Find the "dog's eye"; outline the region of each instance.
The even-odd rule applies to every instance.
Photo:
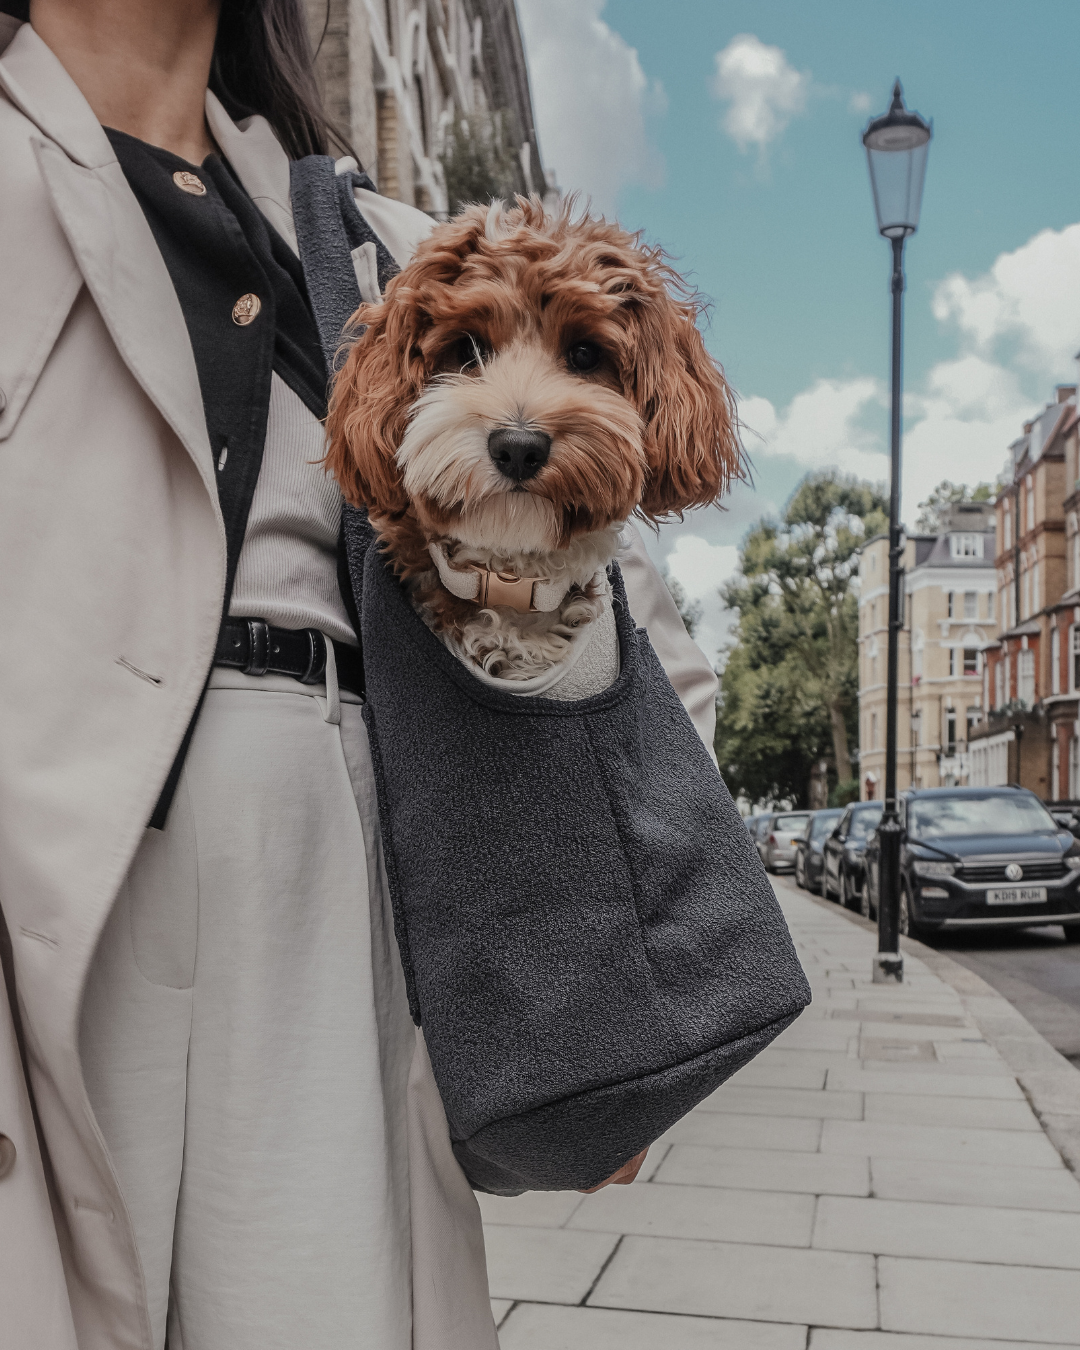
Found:
[[[597,344],[590,341],[574,343],[568,350],[567,358],[571,368],[578,372],[585,373],[595,370],[601,361],[601,351]]]
[[[471,334],[466,334],[459,339],[455,345],[455,363],[461,371],[481,368],[491,357],[491,348],[483,339]]]

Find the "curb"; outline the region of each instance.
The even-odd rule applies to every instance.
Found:
[[[1080,1175],[1080,1071],[1054,1049],[1006,998],[974,972],[956,962],[943,953],[913,938],[901,937],[901,949],[922,961],[931,971],[958,993],[964,1006],[988,1042],[998,1051],[1016,1078],[1044,1130],[1069,1169]],[[797,887],[797,892],[829,912],[838,915],[876,935],[876,923]]]

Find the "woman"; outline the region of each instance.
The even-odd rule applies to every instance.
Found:
[[[410,1022],[383,884],[370,764],[353,671],[355,640],[334,577],[340,497],[318,467],[326,378],[294,248],[288,158],[326,150],[327,128],[314,93],[299,0],[115,0],[31,0],[29,11],[9,1],[0,20],[0,531],[0,903],[7,1002],[0,1000],[0,1318],[5,1347],[231,1350],[279,1347],[472,1350],[494,1347],[478,1207],[454,1159],[422,1039]],[[638,542],[624,569],[632,604],[707,741],[715,683]],[[358,189],[360,208],[400,265],[432,225],[420,212]],[[271,655],[300,643],[312,655],[307,667]]]

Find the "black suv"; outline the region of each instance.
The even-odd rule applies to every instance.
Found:
[[[868,903],[864,883],[864,854],[869,840],[880,821],[883,807],[880,801],[852,803],[845,811],[838,824],[823,844],[822,895],[827,898],[833,896],[845,907],[868,912]]]
[[[900,931],[914,936],[939,931],[1062,923],[1068,941],[1080,942],[1080,842],[1056,821],[1035,794],[1022,788],[966,788],[915,789],[902,795],[900,805],[902,831]],[[878,842],[876,835],[866,852],[869,899],[875,913],[880,888]]]
[[[843,808],[827,808],[813,812],[803,834],[796,843],[795,879],[798,886],[811,891],[820,890],[824,873],[823,852],[824,841],[842,815]]]

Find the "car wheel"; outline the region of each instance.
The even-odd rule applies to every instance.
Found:
[[[852,892],[847,874],[842,869],[839,873],[839,902],[843,908],[854,911],[858,910],[858,899]]]
[[[838,879],[837,900],[841,907],[845,908],[849,908],[846,885],[846,880],[842,869],[838,874]]]
[[[1080,943],[1080,924],[1064,924],[1063,929],[1066,942],[1071,943]]]
[[[803,859],[800,853],[796,859],[794,876],[796,884],[800,889],[807,889],[805,870]]]
[[[918,939],[922,937],[922,930],[912,917],[908,890],[906,884],[901,883],[899,914],[899,931],[901,935]]]

